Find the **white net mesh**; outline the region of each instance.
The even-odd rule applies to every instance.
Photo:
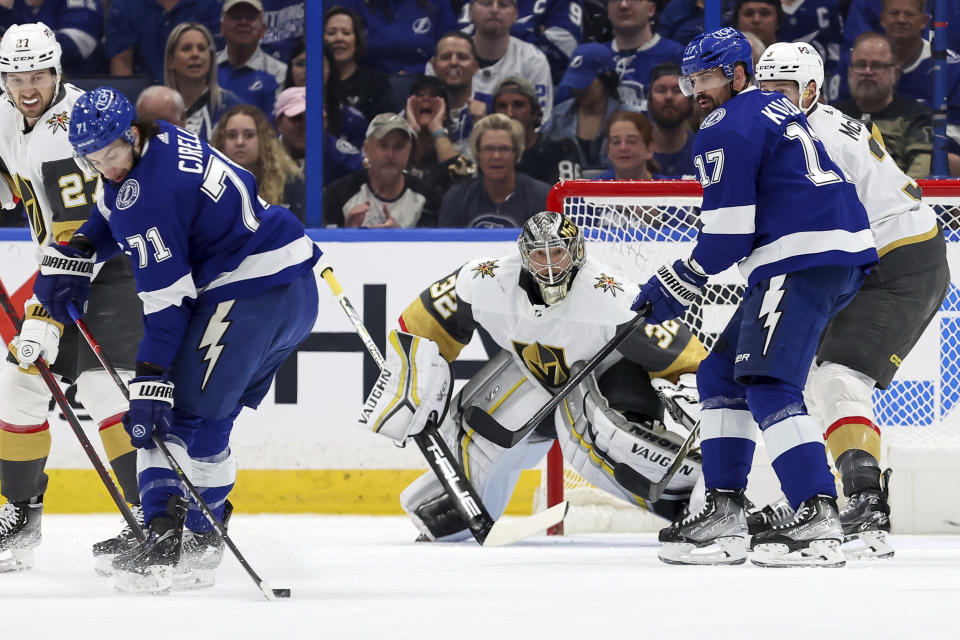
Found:
[[[581,227],[587,240],[587,254],[607,264],[635,282],[644,283],[661,264],[689,255],[698,231],[700,199],[696,183],[588,182],[563,182],[551,192],[550,208],[559,207]],[[936,196],[924,196],[924,201],[934,207],[944,229],[953,279],[940,311],[887,390],[874,392],[874,404],[886,446],[928,448],[960,445],[960,414],[952,415],[960,399],[960,291],[956,286],[960,277],[960,256],[957,252],[960,235],[960,188],[936,187]],[[709,350],[741,298],[744,282],[735,268],[710,279],[702,302],[692,306],[683,319]],[[634,513],[640,510],[595,489],[572,470],[552,470],[548,474],[564,473],[564,497],[593,511],[611,506]],[[606,530],[648,530],[663,523],[644,513],[640,524],[622,528],[605,524],[633,516],[607,515],[580,517],[577,507],[567,521],[566,532]]]

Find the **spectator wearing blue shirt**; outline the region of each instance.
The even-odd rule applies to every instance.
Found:
[[[704,24],[704,0],[670,0],[668,4],[662,9],[658,24],[657,33],[684,46],[694,37],[705,31]],[[721,0],[724,16],[732,10],[735,0]]]
[[[684,46],[653,32],[651,23],[656,11],[656,4],[650,0],[608,0],[607,13],[612,25],[614,38],[607,44],[611,51],[619,78],[619,98],[630,110],[647,111],[646,97],[649,77],[652,69],[660,63],[670,61],[679,63]]]
[[[224,5],[221,27],[226,46],[216,57],[219,84],[222,88],[230,90],[244,102],[257,107],[265,113],[270,113],[287,71],[287,64],[266,54],[259,46],[264,33],[263,8],[261,0],[227,0]]]
[[[421,74],[434,51],[436,44],[443,35],[455,28],[456,20],[450,3],[443,0],[340,0],[337,4],[353,10],[359,14],[367,28],[367,49],[366,64],[377,70],[387,73]]]
[[[584,170],[603,168],[607,162],[605,149],[606,143],[605,132],[607,120],[612,113],[623,109],[623,105],[617,97],[618,80],[611,51],[605,44],[587,43],[576,47],[571,63],[559,86],[570,91],[572,97],[555,106],[552,114],[541,130],[541,135],[550,138],[569,138],[576,141],[581,154],[580,163]]]
[[[650,78],[650,87],[648,100],[649,116],[652,123],[652,139],[653,159],[659,167],[659,174],[671,178],[691,177],[696,175],[692,151],[695,135],[686,124],[693,112],[693,97],[684,96],[679,86],[679,79],[682,74],[680,65],[673,62],[666,62],[655,67]]]
[[[102,4],[99,0],[40,0],[14,0],[0,4],[0,30],[4,30],[15,24],[43,22],[54,32],[62,51],[62,68],[65,74],[105,74],[106,67],[101,44],[104,20]]]
[[[296,45],[305,38],[306,28],[306,0],[263,0],[264,13],[265,33],[261,41],[261,46],[264,51],[276,59],[285,62],[289,61]]]
[[[781,5],[782,13],[777,34],[779,42],[808,42],[816,48],[824,62],[825,79],[822,92],[828,103],[832,103],[838,95],[839,77],[837,73],[843,36],[843,24],[837,0],[784,0]]]
[[[179,25],[171,32],[166,45],[165,54],[164,84],[180,93],[187,108],[185,128],[204,140],[208,138],[219,119],[227,110],[243,101],[231,91],[221,88],[218,83],[213,36],[205,26],[196,22],[187,22]]]
[[[212,33],[220,33],[220,2],[208,0],[111,0],[107,14],[104,51],[109,62],[110,75],[128,76],[137,73],[148,73],[157,84],[164,83],[165,47],[173,30],[180,24],[193,21],[201,23]]]

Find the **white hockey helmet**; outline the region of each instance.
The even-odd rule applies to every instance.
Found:
[[[518,245],[524,266],[537,284],[544,302],[549,305],[559,302],[566,296],[576,271],[583,265],[585,258],[584,237],[577,225],[568,217],[560,213],[548,211],[544,211],[534,215],[525,222],[518,238]]]
[[[55,96],[61,80],[61,48],[53,31],[42,22],[11,25],[0,40],[0,86],[9,95],[4,74],[50,68],[54,69],[56,80]]]
[[[801,99],[801,109],[808,113],[817,102],[824,82],[824,67],[822,58],[814,46],[804,42],[779,42],[769,46],[761,56],[756,66],[756,78],[757,82],[768,81],[793,81],[797,83]],[[816,82],[816,91],[810,107],[803,109],[802,105],[805,89],[810,81]]]

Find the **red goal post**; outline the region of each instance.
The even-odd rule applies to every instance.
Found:
[[[943,477],[935,475],[945,467],[954,469],[952,478],[960,483],[960,412],[953,418],[953,409],[960,401],[960,248],[960,180],[919,181],[925,201],[935,208],[947,240],[953,282],[940,311],[888,390],[875,392],[874,400],[885,443],[884,454],[895,469],[890,501],[915,501]],[[698,231],[702,188],[698,181],[575,181],[561,181],[550,190],[546,208],[568,214],[584,232],[588,253],[637,283],[645,282],[659,265],[690,253]],[[735,267],[711,279],[702,304],[693,306],[683,319],[709,349],[734,309],[744,288]],[[550,450],[538,500],[549,507],[580,491],[588,495],[581,499],[591,510],[595,499],[605,504],[617,501],[589,485],[570,469],[565,469],[558,444]],[[910,520],[899,531],[955,531],[942,521],[959,521],[960,507],[953,509],[951,518],[910,504]],[[798,214],[817,203],[787,202],[784,206],[797,208]],[[578,501],[572,501],[571,517],[581,506]],[[622,503],[614,508],[635,510],[639,508]],[[897,474],[897,463],[909,471]],[[590,530],[589,523],[577,529]]]

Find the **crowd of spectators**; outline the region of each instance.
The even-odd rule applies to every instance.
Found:
[[[380,227],[517,226],[543,207],[549,185],[563,179],[675,179],[696,177],[691,152],[701,116],[696,102],[679,91],[680,60],[685,44],[704,28],[704,0],[325,0],[323,4],[323,120],[315,134],[323,139],[323,212],[306,212],[304,167],[307,142],[305,0],[0,0],[0,27],[41,20],[54,30],[62,47],[64,78],[86,87],[112,83],[129,94],[142,118],[167,120],[202,137],[257,177],[262,199],[288,206],[310,226]],[[916,179],[932,173],[933,71],[931,0],[722,0],[722,22],[737,27],[750,38],[755,59],[773,42],[804,40],[824,57],[826,76],[821,99],[869,124],[901,168]],[[960,55],[947,52],[948,147],[950,175],[960,175]],[[948,3],[949,42],[960,49],[960,2]]]

